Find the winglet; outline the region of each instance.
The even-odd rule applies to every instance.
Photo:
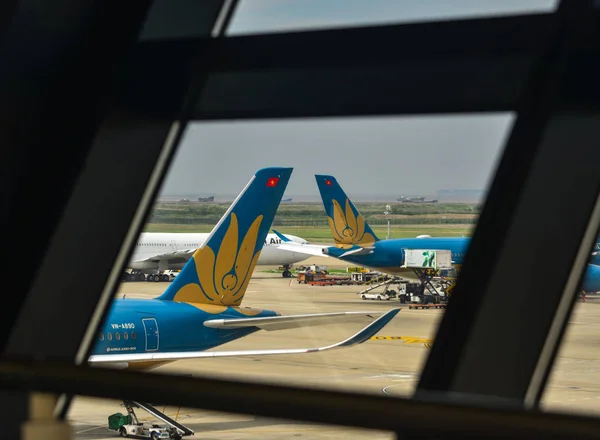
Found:
[[[278,236],[282,241],[283,242],[292,242],[292,240],[288,238],[280,232],[274,229],[272,229],[272,232]]]
[[[392,309],[368,325],[351,337],[341,342],[332,345],[309,350],[310,351],[322,351],[331,349],[348,347],[360,344],[368,340],[387,325],[399,312],[402,308],[395,308],[397,309]]]

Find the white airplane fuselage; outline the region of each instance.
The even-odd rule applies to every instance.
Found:
[[[171,269],[177,270],[182,268],[192,254],[182,257],[170,255],[168,253],[187,250],[194,250],[201,246],[208,237],[210,233],[142,233],[138,239],[133,255],[128,266],[132,270],[149,271]],[[258,261],[257,265],[267,266],[284,265],[292,265],[307,259],[310,255],[278,249],[276,245],[281,244],[281,239],[274,234],[268,234]],[[298,243],[309,243],[305,240],[293,235],[285,234],[291,240]],[[159,256],[166,254],[165,259]]]

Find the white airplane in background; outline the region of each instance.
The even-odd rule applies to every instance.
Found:
[[[174,270],[182,269],[189,259],[208,237],[210,233],[142,233],[138,239],[128,267],[134,271],[127,279],[140,281],[146,279],[145,274],[150,273],[155,274],[169,269]],[[313,255],[295,251],[284,250],[277,247],[283,241],[275,234],[268,234],[256,265],[271,266],[284,266],[283,277],[291,277],[289,270],[293,264],[303,261]],[[283,234],[291,241],[300,244],[309,244],[306,240],[293,235]],[[158,281],[163,278],[153,278]]]

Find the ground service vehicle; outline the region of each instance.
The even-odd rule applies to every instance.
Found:
[[[193,431],[150,406],[137,402],[125,401],[124,405],[127,410],[128,414],[117,413],[113,414],[108,417],[108,426],[109,430],[118,432],[121,437],[128,438],[146,438],[154,440],[163,439],[180,440],[185,436],[194,435]],[[134,406],[143,409],[163,421],[165,425],[151,424],[140,422],[134,410]]]
[[[383,292],[379,293],[362,293],[361,295],[361,299],[366,300],[370,299],[371,300],[390,300],[391,296],[386,292]]]
[[[142,423],[138,424],[122,425],[119,430],[121,437],[127,437],[131,436],[137,438],[142,437],[149,438],[153,440],[164,439],[180,439],[181,437],[173,431],[175,430],[166,426],[154,425],[148,425]]]

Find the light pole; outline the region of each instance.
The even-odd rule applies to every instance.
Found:
[[[390,218],[388,217],[391,212],[391,205],[386,205],[384,215],[386,216],[387,222],[387,239],[390,239]]]

